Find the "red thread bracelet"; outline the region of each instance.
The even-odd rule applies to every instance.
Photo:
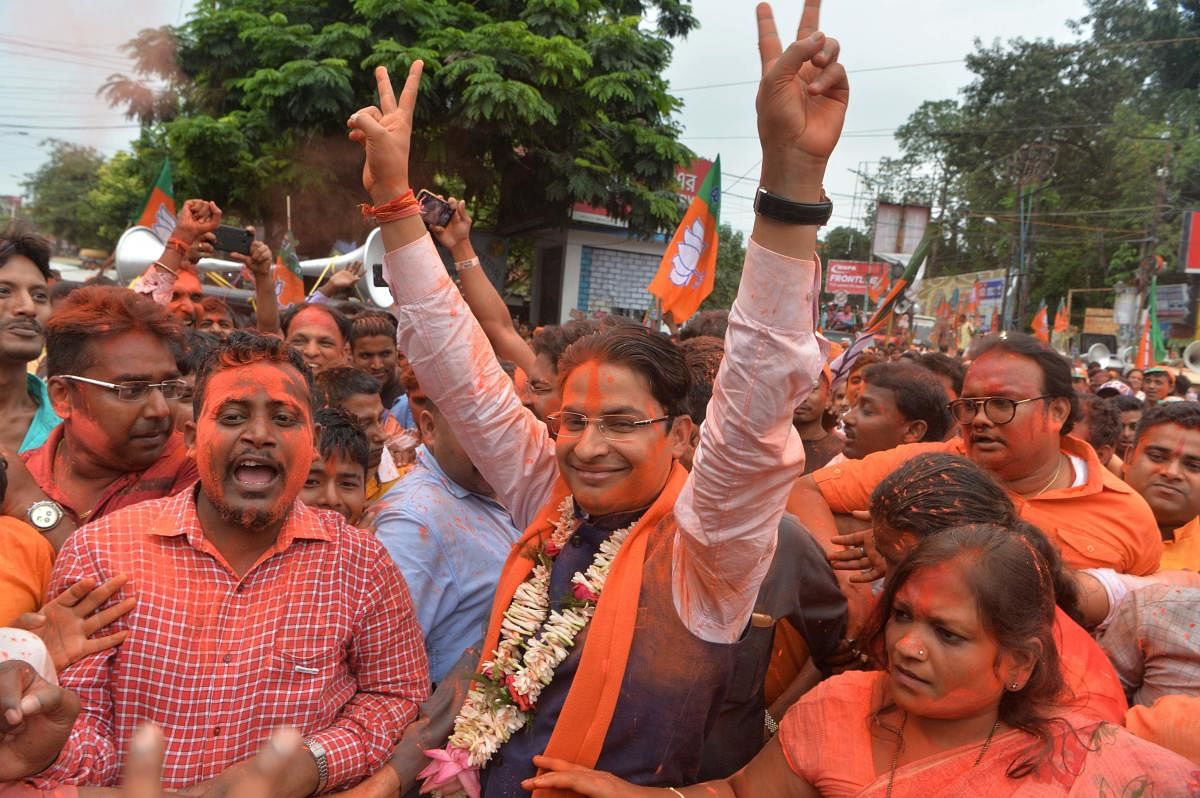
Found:
[[[166,248],[176,250],[181,256],[186,257],[190,249],[190,244],[177,237],[171,237],[166,244]]]
[[[420,206],[415,197],[414,193],[410,189],[394,199],[377,206],[370,206],[366,204],[359,205],[365,219],[375,218],[378,223],[382,224],[415,216],[420,213]]]

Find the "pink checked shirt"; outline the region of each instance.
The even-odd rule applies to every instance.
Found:
[[[804,468],[804,448],[791,422],[792,412],[811,391],[825,361],[814,327],[821,268],[815,261],[801,261],[768,250],[750,240],[738,295],[730,313],[724,359],[714,385],[693,468],[674,508],[680,532],[674,551],[672,585],[675,606],[683,623],[702,640],[726,643],[736,642],[745,627],[775,550],[776,534],[790,488]],[[448,276],[429,235],[385,255],[384,264],[399,320],[398,344],[411,363],[423,389],[455,429],[460,443],[520,528],[527,527],[549,497],[558,473],[555,445],[544,425],[522,406],[509,379],[499,367],[488,340]]]
[[[374,772],[390,755],[393,745],[427,696],[429,680],[421,632],[402,575],[374,536],[350,526],[336,513],[314,511],[297,500],[276,542],[240,580],[204,536],[196,514],[194,490],[119,510],[74,532],[58,556],[49,592],[54,595],[84,576],[102,581],[121,572],[131,578],[121,596],[137,594],[138,606],[113,626],[133,632],[121,647],[83,659],[60,674],[61,683],[78,694],[83,708],[61,756],[34,783],[116,785],[132,732],[145,720],[162,726],[166,739],[163,785],[178,790],[218,775],[228,767],[253,755],[275,727],[289,724],[320,743],[327,752],[330,787],[344,785]]]

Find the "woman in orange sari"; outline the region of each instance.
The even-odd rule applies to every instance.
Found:
[[[891,574],[873,620],[867,646],[884,670],[835,676],[806,695],[785,715],[779,733],[745,769],[726,780],[672,790],[675,796],[711,798],[753,796],[894,798],[1129,795],[1158,796],[1200,796],[1200,768],[1179,756],[1055,703],[1064,686],[1052,630],[1055,613],[1053,585],[1047,564],[1026,539],[994,525],[951,528],[925,538]],[[594,797],[663,795],[663,790],[642,788],[556,759],[534,758],[542,773],[524,785],[538,796],[577,794]]]

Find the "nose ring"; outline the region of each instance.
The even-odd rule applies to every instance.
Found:
[[[924,657],[926,653],[924,649],[919,649],[918,651],[918,655],[922,657]]]

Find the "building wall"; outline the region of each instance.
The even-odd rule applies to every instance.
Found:
[[[639,317],[647,309],[653,307],[654,299],[645,289],[656,272],[666,245],[665,237],[659,236],[648,240],[631,238],[623,231],[574,230],[568,232],[564,256],[560,321],[569,320],[574,310],[589,316],[594,313],[631,312]]]
[[[634,311],[639,315],[654,305],[654,298],[645,290],[659,268],[660,256],[652,254],[585,246],[581,254],[577,308],[590,314],[597,311],[615,313]]]

